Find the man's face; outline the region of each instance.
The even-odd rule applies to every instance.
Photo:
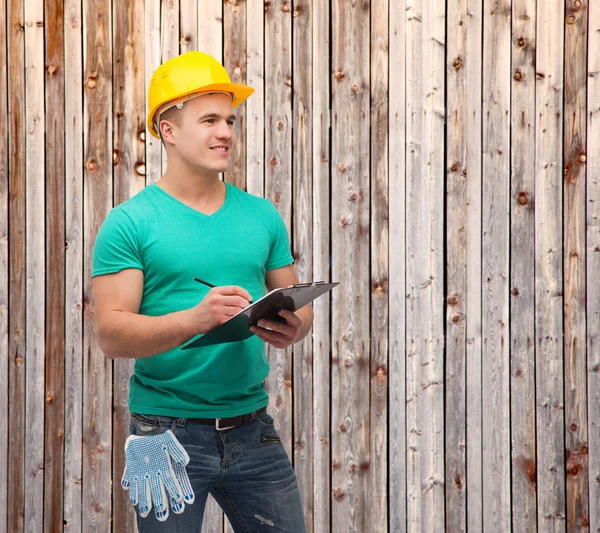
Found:
[[[173,123],[173,135],[174,143],[169,146],[191,167],[203,172],[221,173],[228,169],[230,155],[232,151],[234,140],[234,126],[235,118],[233,114],[231,97],[226,94],[209,94],[195,98],[184,103],[179,119]]]

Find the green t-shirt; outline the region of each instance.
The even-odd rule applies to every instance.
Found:
[[[144,288],[139,313],[148,316],[159,316],[193,307],[198,304],[210,289],[194,280],[195,275],[216,285],[237,285],[247,290],[255,300],[265,295],[265,272],[293,263],[286,226],[276,208],[267,200],[246,193],[230,184],[226,184],[226,198],[221,208],[209,217],[179,201],[153,183],[129,200],[111,210],[99,231],[93,251],[92,276],[98,276],[132,268],[142,270],[144,274]],[[151,357],[136,359],[129,389],[129,407],[132,412],[187,418],[231,417],[246,413],[267,405],[268,399],[264,383],[269,370],[263,341],[255,336],[244,341],[197,348],[183,351],[180,347]]]

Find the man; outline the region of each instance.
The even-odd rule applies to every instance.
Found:
[[[304,521],[297,481],[288,457],[266,411],[268,400],[264,382],[269,370],[263,343],[283,349],[305,337],[313,323],[312,307],[281,312],[282,322],[260,322],[248,340],[184,350],[180,347],[196,335],[203,334],[229,319],[269,290],[297,283],[286,228],[277,210],[267,200],[252,196],[218,178],[227,168],[234,141],[234,108],[254,92],[249,86],[232,83],[225,69],[213,58],[200,52],[189,52],[160,65],[150,81],[148,127],[153,136],[161,138],[167,151],[168,168],[161,179],[111,211],[97,235],[93,257],[93,289],[98,340],[108,358],[135,358],[134,372],[130,381],[131,435],[126,446],[127,463],[122,485],[130,491],[131,502],[139,506],[138,526],[140,533],[160,531],[188,533],[201,531],[206,498],[210,492],[223,509],[236,532],[304,532]],[[211,290],[193,280],[196,276],[215,285]]]

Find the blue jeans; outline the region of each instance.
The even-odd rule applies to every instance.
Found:
[[[161,433],[170,429],[191,457],[186,469],[195,495],[194,503],[186,506],[182,514],[175,514],[170,509],[167,521],[159,522],[152,511],[146,518],[137,517],[139,533],[201,533],[203,517],[207,498],[210,493],[226,514],[236,533],[304,533],[305,529],[302,505],[297,479],[287,454],[274,427],[273,419],[264,411],[256,416],[252,422],[232,429],[217,431],[214,426],[200,424],[189,420],[162,416],[132,415],[130,429],[131,435],[146,436]]]

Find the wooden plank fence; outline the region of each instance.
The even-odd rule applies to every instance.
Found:
[[[8,0],[0,3],[0,395],[6,405],[0,420],[0,532],[136,532],[134,513],[120,484],[128,426],[127,391],[131,362],[106,360],[96,342],[90,272],[93,243],[107,211],[159,179],[167,159],[160,143],[145,131],[146,87],[160,62],[189,50],[203,50],[223,62],[233,79],[256,87],[256,92],[237,112],[238,143],[225,179],[274,202],[288,226],[299,278],[341,281],[330,297],[316,300],[313,333],[288,351],[268,350],[270,408],[299,478],[308,532],[557,532],[600,531],[600,145],[600,3],[593,0],[164,0]],[[206,509],[202,533],[231,533],[231,526],[212,498]]]

